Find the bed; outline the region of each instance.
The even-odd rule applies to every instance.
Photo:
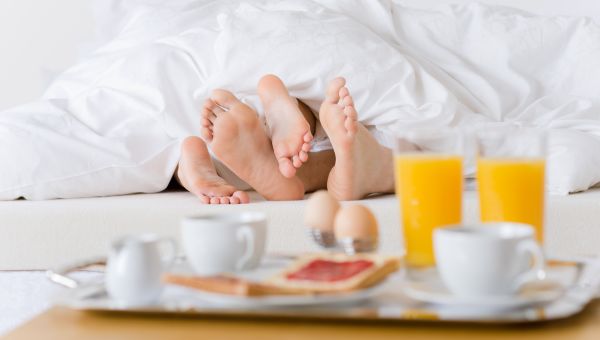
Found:
[[[269,218],[268,252],[292,253],[316,250],[307,237],[302,220],[303,211],[306,201],[286,202],[263,202],[257,194],[251,194],[254,203],[243,206],[211,206],[201,205],[196,198],[187,192],[177,191],[111,197],[44,201],[24,201],[0,202],[0,272],[0,300],[3,306],[0,311],[0,334],[11,329],[50,306],[52,296],[60,289],[46,280],[41,270],[104,254],[111,239],[120,235],[141,232],[153,232],[179,238],[179,221],[182,216],[216,212],[229,212],[245,210],[265,211]],[[564,257],[579,256],[600,256],[600,188],[567,196],[548,196],[546,232],[546,249],[550,256]],[[387,253],[398,253],[402,251],[402,245],[396,197],[389,195],[346,204],[364,204],[372,208],[379,221],[382,238],[381,250]],[[475,192],[469,190],[465,195],[465,221],[477,221],[477,201]],[[94,277],[95,273],[78,273],[78,278],[87,279]]]
[[[268,252],[295,253],[316,250],[307,237],[303,219],[305,201],[287,202],[265,202],[256,194],[252,194],[253,203],[248,205],[226,206],[204,206],[190,193],[179,191],[170,191],[156,194],[145,194],[98,198],[74,199],[35,202],[25,201],[1,202],[0,207],[0,249],[0,270],[37,270],[46,269],[76,260],[105,254],[110,240],[121,235],[145,232],[152,232],[179,238],[179,221],[184,216],[210,213],[244,211],[264,211],[269,217]],[[549,196],[547,204],[546,233],[546,248],[550,256],[600,255],[600,189],[594,189],[587,192],[565,196]],[[364,204],[372,208],[379,221],[382,244],[380,249],[387,253],[401,253],[402,247],[397,201],[394,196],[388,195],[345,204]],[[466,191],[464,221],[477,222],[477,197],[475,191]]]

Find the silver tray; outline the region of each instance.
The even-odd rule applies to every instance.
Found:
[[[367,299],[355,302],[322,306],[266,307],[256,308],[224,306],[214,302],[204,300],[189,290],[171,286],[166,287],[159,302],[154,306],[132,307],[121,305],[108,297],[101,279],[83,283],[78,282],[70,277],[69,273],[94,265],[102,264],[102,260],[88,262],[48,272],[49,280],[70,288],[55,298],[55,304],[82,311],[121,313],[181,315],[204,317],[271,318],[342,320],[352,321],[421,322],[504,324],[533,323],[567,318],[581,312],[588,303],[597,297],[600,284],[600,260],[593,258],[548,260],[548,274],[550,278],[563,284],[566,288],[561,297],[547,304],[514,309],[494,310],[437,305],[420,302],[410,298],[404,291],[408,279],[406,273],[400,272],[390,277],[374,295]],[[270,257],[263,262],[263,267],[273,268],[287,259]],[[179,272],[190,271],[182,260],[174,271]],[[261,276],[256,273],[247,273],[246,277]]]

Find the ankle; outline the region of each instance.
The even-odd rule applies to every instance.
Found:
[[[378,193],[393,193],[395,190],[395,182],[394,171],[393,154],[391,150],[385,147],[381,146],[380,149],[380,164],[379,168],[381,171],[375,178],[379,179],[374,187]]]

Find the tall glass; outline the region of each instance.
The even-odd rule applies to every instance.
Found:
[[[432,237],[434,229],[440,226],[460,223],[462,219],[463,165],[463,154],[464,144],[462,135],[459,131],[448,128],[433,129],[415,129],[401,133],[397,138],[394,159],[395,166],[396,194],[399,201],[405,246],[405,258],[409,267],[426,267],[435,265]]]
[[[479,131],[476,135],[478,153],[477,168],[477,176],[481,217],[482,222],[493,222],[504,221],[525,223],[533,226],[536,232],[536,238],[542,245],[544,237],[544,222],[546,134],[542,130],[526,128],[498,128]]]

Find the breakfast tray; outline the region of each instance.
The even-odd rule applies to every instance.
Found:
[[[588,303],[597,297],[600,284],[600,259],[590,258],[551,260],[547,263],[548,275],[552,280],[560,282],[566,288],[561,296],[555,300],[543,305],[532,305],[520,308],[506,309],[489,309],[431,304],[420,302],[409,297],[404,291],[409,275],[401,270],[389,278],[364,300],[316,306],[270,306],[266,307],[246,306],[225,306],[217,301],[206,300],[190,289],[173,286],[166,287],[159,302],[155,306],[131,307],[121,305],[108,297],[101,279],[103,275],[99,274],[98,280],[80,283],[70,277],[69,273],[81,270],[91,264],[101,264],[103,261],[89,261],[82,265],[71,266],[48,272],[48,277],[54,282],[70,288],[55,296],[55,304],[78,310],[95,312],[181,315],[203,317],[269,318],[360,321],[405,322],[417,323],[422,322],[503,324],[534,323],[567,318],[581,312]],[[273,268],[289,262],[291,258],[269,257],[263,261],[263,267]],[[183,259],[173,272],[188,272],[189,269]],[[249,273],[248,279],[265,274]]]

